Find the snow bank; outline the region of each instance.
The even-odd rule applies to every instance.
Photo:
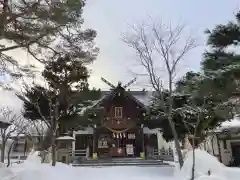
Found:
[[[239,179],[240,175],[240,168],[236,167],[235,168],[233,167],[226,167],[225,170],[226,175],[228,179],[229,180],[239,180],[240,178]]]
[[[228,180],[226,179],[216,175],[206,176],[207,175],[203,175],[194,180]]]
[[[2,180],[2,178],[13,175],[13,173],[10,169],[5,166],[5,164],[1,163],[0,164],[0,174],[1,180]]]
[[[77,177],[76,173],[71,166],[65,164],[59,163],[57,163],[56,167],[52,167],[51,164],[41,164],[41,159],[39,156],[39,152],[31,152],[24,163],[16,165],[16,166],[12,168],[13,173],[7,173],[3,174],[0,170],[0,174],[1,180],[46,180],[53,179],[62,180],[73,179]],[[6,168],[9,170],[11,169]]]
[[[40,164],[41,162],[41,157],[39,156],[40,154],[40,152],[38,151],[35,152],[31,151],[28,156],[26,160],[25,159],[24,164]]]
[[[214,175],[220,176],[219,177],[218,179],[221,180],[220,177],[221,177],[225,177],[224,168],[226,168],[224,165],[219,162],[217,158],[202,150],[196,149],[195,152],[195,177],[199,178],[198,180],[207,180],[205,176],[206,176],[208,175],[208,171],[210,171],[211,176],[207,176],[209,177],[214,178]],[[189,151],[186,155],[183,167],[182,168],[176,175],[180,176],[183,179],[190,179],[191,175],[193,160],[193,158],[192,151]],[[204,179],[199,179],[202,178]]]

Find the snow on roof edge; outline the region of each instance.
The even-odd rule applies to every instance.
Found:
[[[61,136],[55,139],[60,140],[74,140],[76,139],[70,136]]]

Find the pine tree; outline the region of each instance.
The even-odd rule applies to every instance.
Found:
[[[240,67],[240,54],[236,51],[240,46],[240,11],[235,15],[236,21],[234,22],[232,21],[225,25],[220,24],[216,26],[213,30],[207,30],[206,32],[208,36],[208,41],[207,43],[211,49],[204,54],[204,59],[201,64],[204,72],[205,76],[211,77],[212,81],[212,89],[217,90],[217,94],[222,95],[222,100],[228,101],[232,97],[239,93]]]
[[[26,90],[25,95],[19,95],[19,98],[24,101],[24,109],[23,114],[25,118],[35,121],[39,119],[45,122],[48,128],[47,135],[44,142],[42,142],[42,148],[47,148],[51,145],[52,153],[52,165],[55,166],[56,162],[56,137],[63,133],[67,133],[69,131],[76,130],[91,125],[96,118],[97,114],[91,119],[89,112],[85,110],[91,105],[93,105],[93,100],[100,99],[100,90],[89,90],[87,80],[89,76],[87,69],[82,62],[81,62],[66,55],[64,57],[60,57],[55,61],[51,61],[47,63],[42,74],[49,86],[48,89],[37,85]]]
[[[32,120],[41,119],[41,116],[36,108],[34,104],[38,103],[41,112],[43,116],[49,119],[50,115],[50,110],[49,99],[53,105],[58,101],[59,105],[58,111],[60,115],[59,121],[68,128],[78,127],[76,125],[81,125],[81,121],[82,111],[87,107],[93,104],[93,101],[99,99],[101,94],[100,90],[90,90],[88,86],[88,80],[89,74],[87,68],[80,62],[78,60],[72,59],[68,56],[63,57],[59,58],[55,61],[51,61],[47,63],[44,70],[42,74],[49,86],[49,88],[43,87],[37,85],[33,87],[26,90],[25,96],[30,102],[24,102],[24,116]],[[79,118],[79,122],[76,122],[78,118]]]
[[[83,29],[82,26],[83,22],[82,14],[85,4],[85,0],[4,0],[0,2],[0,39],[2,40],[0,44],[0,68],[1,72],[10,76],[14,79],[27,75],[31,77],[34,72],[32,72],[33,67],[29,65],[23,68],[20,62],[19,64],[20,59],[15,59],[6,55],[6,52],[16,49],[27,51],[32,56],[39,61],[43,63],[50,60],[54,60],[67,54],[73,58],[78,59],[83,62],[92,62],[96,57],[98,53],[98,49],[95,45],[94,40],[96,36],[96,31],[91,29]],[[14,68],[7,68],[10,66],[14,66]]]
[[[84,0],[43,0],[19,0],[15,1],[5,0],[1,2],[2,10],[0,13],[0,38],[10,43],[10,45],[0,43],[0,53],[19,48],[25,49],[34,57],[40,61],[45,62],[46,58],[42,55],[47,54],[48,59],[53,57],[60,56],[67,53],[76,58],[80,58],[84,55],[88,61],[96,56],[97,50],[94,46],[93,41],[96,36],[96,31],[90,29],[82,30],[81,27],[83,23],[82,10],[85,4]],[[86,51],[85,45],[88,47]]]

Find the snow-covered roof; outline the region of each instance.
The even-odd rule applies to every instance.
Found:
[[[130,94],[139,101],[146,106],[148,106],[155,93],[154,91],[143,91],[145,90],[139,91],[134,91],[126,90],[126,92],[128,92]],[[100,92],[102,93],[102,98],[100,100],[96,101],[96,103],[100,102],[106,95],[109,95],[110,91],[104,91]]]
[[[134,100],[140,107],[144,107],[148,105],[150,100],[152,96],[148,96],[150,95],[146,92],[148,91],[134,91],[126,90],[125,93],[126,91],[125,95]],[[118,91],[115,90],[120,86],[116,87],[117,88],[110,90],[112,91],[102,91],[101,98],[94,103],[93,103],[92,107],[94,107],[103,101],[114,96],[115,96],[115,95]],[[122,88],[121,85],[120,88]]]
[[[146,106],[149,106],[152,99],[155,93],[154,91],[129,91],[130,95],[131,94],[142,103]]]
[[[74,140],[76,139],[70,136],[62,136],[55,139],[60,140]]]
[[[240,118],[238,117],[234,118],[234,119],[230,121],[226,121],[221,124],[221,127],[227,129],[225,128],[239,127],[240,129]]]
[[[222,123],[221,124],[218,128],[216,128],[215,132],[221,132],[226,130],[239,129],[240,129],[240,117],[235,117],[231,120],[229,120]]]

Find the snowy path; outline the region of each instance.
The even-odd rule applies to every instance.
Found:
[[[114,180],[150,180],[148,179],[155,180],[176,180],[173,176],[173,168],[171,167],[110,167],[98,168],[78,167],[76,171],[80,174],[86,174],[86,178],[89,180],[112,180],[114,177]]]

